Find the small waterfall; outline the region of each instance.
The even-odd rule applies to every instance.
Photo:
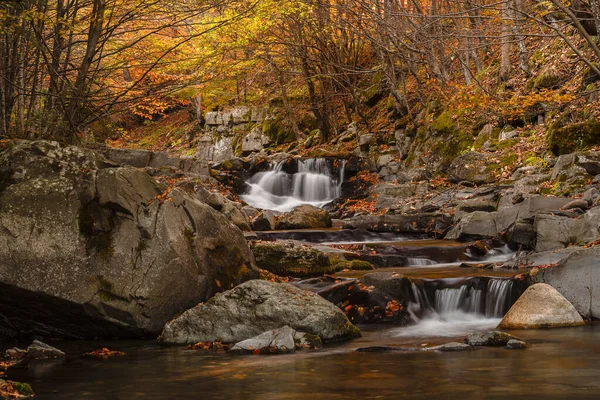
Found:
[[[345,160],[340,161],[337,177],[333,175],[326,159],[320,158],[297,160],[297,173],[289,174],[282,170],[287,161],[282,161],[272,165],[269,171],[257,173],[246,182],[249,189],[241,198],[253,207],[284,212],[289,211],[298,205],[307,204],[322,207],[340,196],[345,172]]]
[[[417,258],[407,257],[406,260],[406,266],[432,266],[438,264],[434,261],[429,259],[423,258]]]
[[[423,337],[454,336],[482,329],[493,329],[515,301],[519,291],[515,289],[515,283],[512,279],[498,278],[470,278],[468,279],[449,279],[416,281],[411,283],[411,293],[412,297],[408,303],[407,309],[418,324],[396,330],[396,336],[416,336]]]

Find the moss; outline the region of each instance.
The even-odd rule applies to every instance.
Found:
[[[591,119],[585,122],[568,125],[560,128],[553,124],[549,129],[547,136],[547,142],[549,147],[553,154],[558,155],[567,154],[578,150],[582,150],[592,146],[600,144],[600,122],[594,119]]]
[[[266,136],[270,138],[273,144],[278,145],[291,142],[295,140],[295,135],[290,129],[286,129],[282,118],[277,117],[273,118],[266,118],[263,122],[262,131]]]
[[[374,266],[369,262],[361,260],[354,260],[350,263],[352,271],[353,270],[370,270],[374,269]]]
[[[435,131],[441,133],[450,133],[456,130],[456,124],[453,118],[453,114],[448,111],[444,111],[440,116],[436,118],[431,127]]]
[[[511,166],[517,162],[519,157],[516,153],[511,152],[500,157],[500,162],[502,166]]]
[[[549,70],[539,74],[533,81],[533,87],[537,89],[550,88],[556,88],[560,86],[564,79],[561,75],[554,71]]]
[[[520,142],[520,138],[510,138],[512,139],[507,139],[496,143],[496,147],[499,151],[500,150],[510,149]]]
[[[11,383],[14,389],[15,390],[22,396],[28,396],[26,397],[33,396],[34,392],[32,388],[29,384],[21,382],[13,382],[15,381],[11,382]]]

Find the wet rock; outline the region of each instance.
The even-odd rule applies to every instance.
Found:
[[[260,213],[260,211],[255,208],[248,206],[243,206],[240,211],[241,211],[244,216],[249,220],[251,220],[257,217]]]
[[[526,349],[528,346],[528,344],[522,340],[512,339],[508,341],[505,347],[508,349]]]
[[[409,279],[401,275],[387,272],[373,272],[365,275],[358,280],[342,281],[317,292],[324,298],[341,308],[352,323],[386,323],[405,324],[410,322],[410,315],[404,307],[408,295],[411,291],[411,283]]]
[[[529,219],[540,213],[550,213],[558,210],[570,201],[569,199],[549,196],[544,196],[534,195],[526,198],[521,202],[517,204],[500,200],[500,204],[505,204],[499,208],[498,214],[496,220],[496,224],[498,232],[503,232],[509,229],[516,221]]]
[[[585,248],[587,249],[580,248],[572,252],[563,260],[553,267],[541,269],[535,278],[537,282],[543,282],[551,285],[557,289],[569,302],[571,302],[577,311],[586,318],[592,318],[596,319],[600,318],[600,247]]]
[[[425,348],[422,350],[427,351],[452,352],[467,351],[477,350],[477,348],[472,345],[464,343],[454,342],[447,343],[437,346]]]
[[[451,240],[457,240],[464,241],[476,239],[491,238],[498,236],[496,225],[496,217],[497,213],[494,212],[490,213],[481,211],[477,211],[470,214],[465,215],[453,229],[449,231],[445,238]]]
[[[488,156],[480,153],[473,152],[469,152],[458,157],[453,160],[448,170],[448,179],[452,182],[457,183],[463,181],[471,182],[476,184],[491,183],[495,180],[493,173],[489,166]]]
[[[302,205],[295,208],[291,211],[283,215],[276,223],[276,229],[282,230],[291,229],[324,228],[331,227],[332,222],[328,212],[327,211],[311,205]]]
[[[18,336],[23,334],[56,337],[143,336],[160,332],[164,323],[178,313],[224,289],[258,275],[251,252],[241,232],[211,207],[177,189],[168,190],[141,170],[133,168],[107,168],[97,153],[71,146],[62,147],[52,142],[19,142],[0,154],[0,251],[0,320],[0,336]]]
[[[38,340],[34,340],[32,344],[27,348],[27,359],[54,359],[58,358],[60,359],[65,358],[65,353],[58,349],[48,345]]]
[[[295,241],[283,241],[269,242],[261,241],[252,243],[252,249],[258,268],[264,269],[280,276],[305,277],[317,276],[334,272],[334,268],[331,264],[329,258],[324,252]]]
[[[426,213],[398,215],[390,215],[388,214],[379,216],[371,215],[363,215],[352,218],[346,221],[343,227],[345,229],[364,229],[375,232],[421,233],[440,234],[446,231],[452,224],[452,219],[448,216],[444,214]]]
[[[297,331],[319,336],[324,343],[352,339],[360,336],[360,331],[350,323],[342,311],[318,295],[286,284],[256,280],[252,280],[218,295],[184,313],[166,324],[159,340],[167,344],[186,344],[219,340],[226,343],[235,343],[258,335],[266,331],[276,329],[286,325]]]
[[[521,340],[507,333],[499,331],[490,331],[488,332],[484,332],[472,334],[467,337],[464,341],[467,345],[474,346],[491,346],[493,347],[506,346],[510,340]]]
[[[295,345],[294,336],[296,332],[288,326],[283,327],[278,329],[267,331],[255,337],[236,343],[231,349],[232,352],[244,352],[251,353],[257,351],[268,354],[269,353],[285,354],[286,353],[295,352]]]
[[[530,329],[564,327],[577,326],[585,325],[583,320],[573,305],[554,288],[548,284],[538,283],[528,288],[521,296],[504,317],[499,325],[499,328],[506,329]]]
[[[252,220],[252,229],[256,231],[269,231],[275,229],[275,216],[271,211],[265,210],[257,216]]]

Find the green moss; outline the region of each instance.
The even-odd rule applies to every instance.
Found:
[[[503,150],[512,148],[515,145],[520,142],[519,138],[513,138],[505,140],[496,143],[496,148],[499,150]]]
[[[500,162],[502,166],[510,166],[514,164],[518,161],[518,157],[519,158],[517,154],[511,152],[500,157]]]
[[[374,266],[369,262],[361,260],[353,260],[350,264],[352,270],[370,270],[374,269]]]
[[[454,120],[453,121],[453,116],[451,112],[445,111],[437,118],[436,118],[431,127],[434,131],[441,133],[451,133],[456,130],[456,124]]]
[[[22,396],[33,396],[34,392],[32,388],[29,384],[21,382],[13,382],[15,381],[11,382],[11,383],[14,389]]]
[[[283,122],[283,119],[279,117],[273,118],[266,118],[263,122],[262,131],[266,136],[270,138],[273,144],[278,145],[291,142],[295,140],[295,135],[291,130],[286,128]]]
[[[548,88],[556,88],[560,86],[563,81],[563,77],[559,74],[554,71],[547,71],[539,74],[533,81],[533,87],[537,89]]]
[[[594,119],[591,119],[585,122],[568,125],[560,128],[553,124],[549,129],[547,136],[547,142],[550,149],[555,155],[567,154],[579,150],[585,149],[592,146],[600,144],[600,122]]]

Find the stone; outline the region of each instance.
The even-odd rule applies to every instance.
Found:
[[[584,193],[582,197],[582,200],[586,201],[589,205],[594,203],[600,196],[600,191],[597,191],[599,190],[595,188],[591,188],[585,192]]]
[[[226,343],[236,343],[256,336],[266,331],[288,326],[297,331],[319,336],[324,343],[347,340],[361,336],[360,331],[350,323],[342,311],[315,293],[299,289],[287,284],[256,280],[252,280],[238,286],[233,289],[220,294],[185,312],[166,324],[159,341],[166,344],[190,344],[198,342],[219,341]]]
[[[500,142],[519,136],[519,134],[512,126],[508,125],[506,125],[501,131],[499,135],[498,140]]]
[[[462,241],[473,240],[488,238],[495,238],[498,234],[495,221],[497,213],[495,212],[491,212],[475,211],[475,212],[465,215],[460,221],[445,237],[445,239]]]
[[[488,346],[495,347],[506,346],[510,340],[521,340],[505,332],[497,331],[490,331],[486,332],[483,332],[471,334],[463,342],[471,346]]]
[[[531,218],[540,213],[548,213],[558,210],[570,201],[569,199],[557,197],[533,195],[526,198],[521,202],[517,204],[512,204],[512,202],[504,202],[502,198],[499,204],[507,204],[501,207],[500,205],[496,221],[498,232],[504,232],[518,220],[526,220]]]
[[[417,213],[419,214],[401,215],[393,215],[387,214],[378,216],[372,215],[363,215],[354,217],[345,221],[342,229],[364,229],[376,232],[420,233],[426,233],[445,232],[452,224],[452,218],[444,214],[426,213]]]
[[[538,283],[529,287],[513,305],[499,324],[499,328],[504,329],[533,329],[562,327],[583,326],[584,322],[574,306],[553,287],[544,283]]]
[[[282,354],[295,352],[295,344],[294,337],[296,333],[290,326],[285,326],[281,328],[267,331],[259,335],[249,339],[244,340],[235,344],[230,350],[234,352],[244,352],[251,353],[257,351],[261,353],[273,353]]]
[[[275,229],[275,216],[271,211],[265,210],[257,216],[252,220],[252,229],[256,231],[269,231]]]
[[[464,181],[471,182],[476,184],[493,183],[495,180],[493,172],[489,167],[489,161],[487,156],[483,154],[475,152],[469,152],[455,158],[452,162],[448,170],[448,178],[451,182],[456,183]]]
[[[507,348],[505,349],[526,349],[528,346],[528,344],[522,340],[512,339],[508,341],[505,347]]]
[[[365,152],[369,150],[370,146],[375,145],[376,143],[376,135],[372,134],[364,134],[359,136],[359,149]]]
[[[29,359],[48,359],[65,358],[65,353],[58,349],[48,345],[38,340],[34,340],[31,345],[27,349],[27,353],[26,357]]]
[[[300,242],[292,241],[279,240],[273,242],[261,241],[252,243],[252,250],[258,267],[280,276],[305,277],[318,276],[335,272],[328,257],[323,251],[315,249]]]
[[[278,219],[276,223],[276,229],[280,230],[295,229],[305,229],[326,228],[331,227],[331,219],[327,211],[311,205],[302,205],[295,208]]]
[[[583,221],[579,219],[575,219],[556,215],[540,214],[535,217],[533,227],[536,237],[535,251],[540,252],[564,248],[570,245],[577,244],[581,239],[581,235],[583,227]]]
[[[456,209],[454,216],[454,220],[458,221],[467,214],[472,213],[477,211],[484,212],[495,212],[497,209],[498,200],[494,198],[476,198],[465,200],[459,203]]]
[[[575,199],[571,201],[570,201],[562,207],[561,208],[562,210],[579,209],[584,210],[584,211],[588,209],[589,205],[587,201],[582,199]]]
[[[245,156],[250,154],[254,152],[259,152],[270,145],[271,141],[268,136],[265,135],[259,127],[254,127],[248,135],[246,135],[242,141],[242,155]]]
[[[575,308],[584,318],[600,319],[600,247],[592,247],[590,248],[581,248],[572,252],[564,259],[559,261],[557,266],[541,269],[535,277],[536,282],[541,282],[549,284],[556,288]]]
[[[230,201],[226,201],[220,211],[226,217],[237,227],[243,231],[250,231],[251,229],[247,217],[236,207],[235,203]]]
[[[447,343],[440,345],[431,347],[427,347],[422,349],[424,351],[432,351],[447,352],[451,352],[468,351],[477,350],[477,348],[465,343],[453,342],[449,342],[451,343]]]
[[[249,220],[251,220],[255,218],[259,215],[260,215],[260,211],[255,208],[248,206],[243,206],[240,211],[241,211],[244,216]]]
[[[24,334],[64,338],[137,337],[157,334],[165,323],[175,315],[223,290],[259,275],[252,254],[242,233],[212,208],[176,188],[169,191],[142,170],[133,168],[107,168],[100,155],[92,151],[45,141],[18,142],[0,153],[0,294],[0,337],[18,337]]]

